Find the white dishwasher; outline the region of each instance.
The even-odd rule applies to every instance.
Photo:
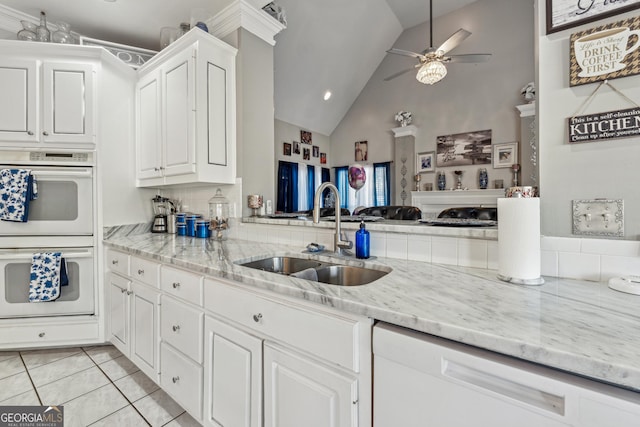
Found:
[[[388,324],[379,323],[374,326],[373,341],[374,365],[374,427],[514,427],[544,427],[567,426],[592,427],[640,427],[640,394],[571,375],[530,363]]]

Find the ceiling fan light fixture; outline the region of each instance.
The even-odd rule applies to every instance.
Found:
[[[447,75],[447,70],[443,63],[439,61],[429,61],[422,65],[417,73],[416,78],[420,83],[432,85],[443,79]]]

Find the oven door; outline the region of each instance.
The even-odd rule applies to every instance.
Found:
[[[21,249],[0,249],[0,318],[5,318],[94,314],[94,253],[93,248],[25,248]],[[60,295],[55,301],[30,303],[28,299],[32,258],[33,252],[61,251],[66,261],[69,285],[60,287]]]
[[[36,177],[38,192],[38,198],[30,202],[28,222],[0,221],[0,236],[21,235],[93,235],[93,168],[72,166],[59,167],[53,166],[39,166],[35,167],[0,164],[0,169],[9,168],[26,168],[32,170],[32,174]]]

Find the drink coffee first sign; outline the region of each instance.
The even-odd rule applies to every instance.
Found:
[[[640,74],[640,17],[636,17],[572,34],[570,41],[570,86],[573,86]]]
[[[568,119],[568,129],[569,143],[573,143],[590,142],[600,140],[640,136],[640,108],[636,107],[630,109],[620,110],[580,116],[575,116]]]

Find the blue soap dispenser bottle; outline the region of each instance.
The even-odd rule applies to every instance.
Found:
[[[364,221],[362,221],[360,225],[360,229],[356,233],[356,258],[361,259],[366,259],[370,257],[370,234],[368,230],[366,230]]]

